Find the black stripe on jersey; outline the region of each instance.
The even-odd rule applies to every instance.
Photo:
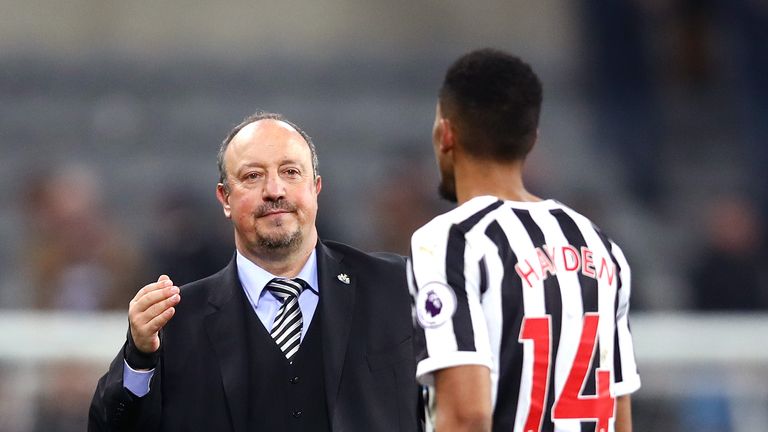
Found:
[[[562,300],[559,282],[556,275],[549,275],[551,276],[543,280],[546,313],[551,317],[552,323],[552,347],[550,355],[550,364],[553,364],[557,356],[561,331],[562,315]],[[518,209],[513,209],[515,214],[521,222],[531,239],[533,246],[539,248],[547,254],[545,246],[546,240],[543,232],[539,226],[535,223],[528,210]],[[550,432],[554,431],[554,424],[551,417],[555,396],[555,380],[550,376],[545,411],[545,415],[542,425],[542,432]],[[552,367],[550,373],[554,374],[555,367]]]
[[[502,205],[502,201],[498,200],[459,223],[450,227],[446,251],[446,276],[448,284],[453,290],[456,296],[456,310],[452,319],[458,351],[476,351],[474,335],[466,291],[464,271],[464,255],[466,244],[465,235],[470,230],[487,214]]]
[[[578,226],[572,218],[563,209],[554,209],[549,211],[556,219],[568,243],[581,251],[581,248],[587,246],[586,242]],[[590,312],[598,312],[598,284],[596,280],[585,275],[579,271],[578,276],[582,294],[583,309],[585,313]],[[594,354],[600,352],[599,340],[593,352],[593,357],[583,390],[582,395],[587,396],[596,394],[596,369],[599,365],[599,356]],[[596,429],[596,422],[590,422],[582,422],[581,427],[582,432],[593,431]]]
[[[585,240],[575,221],[562,209],[556,209],[549,211],[556,219],[568,243],[580,251],[582,247],[586,247],[587,245]],[[583,312],[598,312],[598,304],[597,291],[598,285],[596,280],[585,275],[579,271],[578,276],[582,292]]]
[[[479,263],[480,283],[480,290],[481,296],[487,291],[488,287],[488,282],[487,271],[488,273],[487,265],[485,257],[482,257]]]
[[[617,283],[617,287],[614,305],[614,314],[618,310],[619,302],[619,294],[622,287],[621,267],[613,254],[613,245],[605,234],[599,229],[595,227],[596,232],[600,238],[609,254],[612,261],[616,267]],[[623,381],[623,376],[621,354],[619,346],[618,327],[614,324],[614,380],[617,384]]]
[[[507,271],[514,268],[517,258],[510,246],[509,240],[497,221],[493,221],[486,229],[485,234],[496,245],[504,270],[501,283],[501,309],[503,314],[501,342],[499,358],[499,373],[497,399],[493,417],[493,431],[511,431],[514,427],[520,388],[520,377],[522,373],[523,355],[523,345],[518,342],[524,310],[522,287],[522,281],[514,271]]]

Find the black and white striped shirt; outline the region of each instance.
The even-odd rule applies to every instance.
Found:
[[[615,397],[635,392],[640,386],[628,322],[630,287],[630,269],[620,248],[582,215],[556,201],[524,202],[503,201],[491,196],[475,197],[454,210],[437,217],[413,234],[409,275],[417,324],[422,344],[416,375],[423,384],[431,385],[434,371],[460,365],[485,365],[491,370],[494,431],[527,432],[551,431],[555,432],[614,431]]]

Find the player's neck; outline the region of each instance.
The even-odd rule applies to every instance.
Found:
[[[505,200],[528,202],[541,201],[541,198],[535,196],[526,190],[523,181],[522,175],[523,161],[501,162],[463,158],[458,158],[455,163],[456,189],[458,204],[462,204],[478,196],[490,195]]]

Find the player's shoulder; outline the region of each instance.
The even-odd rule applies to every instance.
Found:
[[[439,242],[444,242],[452,228],[456,227],[460,230],[465,231],[470,228],[469,223],[489,210],[499,207],[502,203],[498,198],[490,196],[482,196],[471,199],[450,211],[437,216],[414,232],[412,239],[412,244],[421,244]]]
[[[565,214],[575,221],[579,225],[587,224],[597,228],[593,221],[586,216],[580,212],[574,209],[568,205],[554,199],[546,200],[551,203],[552,208],[551,212],[554,214],[558,212]]]
[[[558,201],[551,200],[556,203],[557,207],[561,211],[568,215],[572,219],[576,222],[578,226],[586,227],[588,226],[592,228],[604,243],[610,244],[612,248],[617,248],[619,247],[607,233],[591,219],[578,211]]]

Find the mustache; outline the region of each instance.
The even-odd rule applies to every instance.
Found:
[[[277,210],[281,211],[290,212],[296,212],[296,206],[288,201],[282,199],[280,200],[267,202],[263,204],[257,208],[255,214],[258,218],[266,215]]]

